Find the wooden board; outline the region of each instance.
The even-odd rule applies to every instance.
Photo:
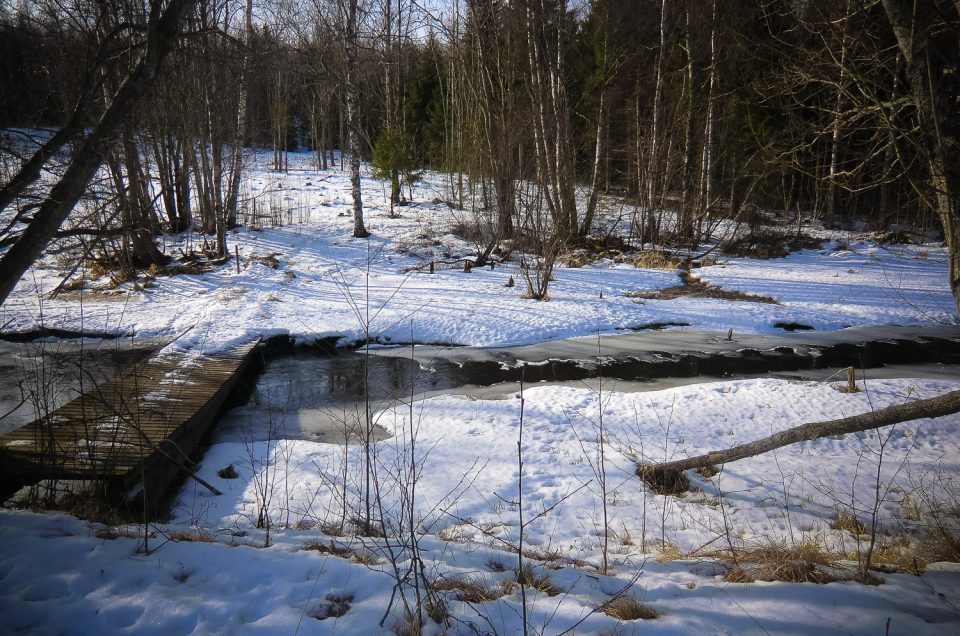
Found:
[[[120,479],[125,482],[149,481],[142,478],[150,470],[169,471],[165,464],[184,464],[236,382],[259,341],[258,339],[220,353],[209,355],[157,355],[128,369],[40,419],[0,437],[0,475],[12,480],[27,482],[48,478],[65,479]]]

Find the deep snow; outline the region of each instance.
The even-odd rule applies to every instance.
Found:
[[[960,566],[933,563],[924,575],[882,574],[884,584],[728,583],[722,577],[731,564],[717,553],[732,548],[815,543],[839,559],[831,571],[854,570],[866,538],[830,526],[840,512],[871,526],[874,508],[881,547],[917,549],[933,518],[955,525],[960,469],[960,416],[923,420],[870,433],[817,440],[726,466],[718,476],[694,479],[694,490],[683,498],[652,494],[635,475],[637,461],[671,459],[743,443],[804,422],[830,419],[959,389],[960,380],[876,379],[855,395],[838,392],[835,381],[801,382],[763,378],[692,385],[641,394],[575,386],[526,387],[521,398],[517,392],[485,400],[448,395],[388,407],[373,418],[395,435],[372,446],[384,519],[402,524],[411,464],[417,469],[415,516],[425,570],[431,580],[468,578],[493,589],[514,576],[521,510],[527,522],[523,544],[535,569],[564,591],[555,597],[531,591],[529,625],[535,633],[711,633],[938,634],[960,632]],[[642,270],[608,261],[556,271],[549,302],[527,300],[514,262],[490,269],[410,271],[432,260],[453,261],[470,247],[448,231],[457,214],[444,204],[443,178],[430,175],[398,218],[387,218],[383,184],[364,180],[370,241],[352,239],[347,175],[309,170],[307,155],[294,155],[288,175],[254,168],[248,189],[263,208],[280,211],[284,226],[236,231],[228,240],[241,254],[241,273],[232,261],[206,274],[160,277],[146,290],[125,286],[46,297],[65,272],[53,257],[36,264],[0,310],[0,321],[9,331],[47,327],[176,339],[169,351],[217,350],[261,334],[288,333],[302,340],[339,335],[347,342],[363,339],[368,306],[370,335],[389,343],[420,341],[490,348],[613,332],[652,322],[688,322],[695,329],[771,335],[776,321],[805,323],[820,331],[871,325],[926,325],[955,321],[942,246],[878,246],[858,236],[822,234],[831,244],[772,261],[726,258],[694,274],[729,289],[775,297],[779,305],[690,298],[637,302],[623,292],[658,290],[679,283],[676,271]],[[252,427],[272,427],[273,439],[226,437],[209,447],[198,473],[226,493],[215,497],[191,481],[182,488],[168,523],[150,525],[150,554],[140,554],[143,526],[111,528],[58,513],[0,510],[0,632],[50,634],[391,633],[403,618],[396,598],[388,613],[395,580],[388,556],[395,541],[325,534],[363,514],[363,448],[285,438],[283,415]],[[521,594],[515,586],[496,600],[469,605],[444,592],[451,615],[448,633],[521,633]],[[620,623],[595,610],[611,596],[624,591],[662,614],[655,620]],[[606,472],[610,573],[600,574],[604,500],[598,469],[602,447]],[[343,617],[318,620],[330,596],[353,599]],[[364,557],[348,559],[304,548],[332,542]],[[263,508],[271,525],[270,548],[256,522]],[[166,247],[175,252],[200,238],[182,235]],[[276,270],[252,258],[272,255],[279,263]],[[230,464],[239,474],[235,480],[217,475]],[[523,450],[522,489],[517,445]],[[519,285],[503,287],[512,274]]]

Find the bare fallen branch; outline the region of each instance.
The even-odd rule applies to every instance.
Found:
[[[668,462],[653,464],[647,463],[639,466],[637,473],[661,494],[673,494],[685,490],[686,479],[680,473],[686,470],[728,463],[765,453],[792,444],[824,437],[859,432],[923,418],[935,418],[960,412],[960,389],[933,398],[917,400],[854,416],[829,421],[809,423],[774,434],[765,438],[724,450],[713,451],[699,456]]]

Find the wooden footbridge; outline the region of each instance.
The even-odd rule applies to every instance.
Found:
[[[259,338],[239,346],[211,355],[160,353],[123,371],[47,415],[0,438],[0,483],[4,492],[46,479],[95,481],[106,485],[111,499],[133,501],[141,511],[144,501],[154,513],[169,485],[192,464],[190,456],[252,359],[259,342]]]

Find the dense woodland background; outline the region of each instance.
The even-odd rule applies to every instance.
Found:
[[[944,238],[951,252],[951,287],[960,295],[957,230],[960,183],[960,3],[950,0],[685,0],[457,0],[427,6],[402,0],[26,0],[0,5],[0,126],[10,129],[2,136],[0,265],[2,302],[19,275],[52,239],[69,237],[123,267],[144,267],[167,260],[155,240],[159,233],[194,229],[211,235],[214,255],[227,258],[226,231],[248,212],[241,179],[245,148],[272,147],[275,170],[286,170],[289,150],[311,149],[318,167],[350,169],[355,177],[354,236],[366,236],[359,190],[360,158],[372,160],[376,176],[391,182],[392,201],[401,205],[423,168],[450,174],[449,203],[461,206],[483,201],[473,231],[481,264],[505,240],[521,241],[548,260],[563,246],[586,243],[595,232],[594,217],[601,194],[615,194],[631,205],[630,235],[636,244],[699,245],[720,217],[744,221],[774,211],[799,223],[818,218],[829,226],[861,225],[879,231],[921,230]],[[73,171],[89,201],[83,222],[64,227],[79,187],[64,183],[77,156],[88,156],[92,168]],[[35,155],[24,137],[43,127],[58,132]],[[61,179],[53,188],[38,176],[48,168]]]

